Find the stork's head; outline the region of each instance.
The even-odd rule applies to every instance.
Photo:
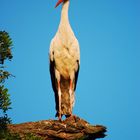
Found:
[[[58,0],[58,2],[56,4],[55,8],[61,4],[62,3],[68,0]]]

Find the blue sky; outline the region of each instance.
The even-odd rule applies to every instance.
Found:
[[[76,103],[73,113],[93,124],[99,124],[107,126],[108,130],[108,136],[103,140],[136,140],[140,139],[139,130],[140,132],[140,112],[139,108],[140,104],[140,7],[140,0],[119,0],[115,1],[109,0],[90,0],[86,1],[78,0],[71,0],[70,5],[69,16],[71,25],[80,43],[81,57],[81,64],[76,94]],[[12,109],[9,114],[13,121],[13,123],[19,123],[29,121],[35,121],[49,119],[54,119],[55,109],[54,98],[50,80],[48,54],[50,42],[57,30],[60,18],[61,6],[56,9],[54,7],[57,1],[55,0],[26,0],[22,1],[16,0],[0,0],[0,30],[6,30],[10,35],[13,41],[13,53],[14,57],[12,62],[7,62],[7,69],[17,78],[12,78],[7,81],[7,86],[11,95],[12,105]]]

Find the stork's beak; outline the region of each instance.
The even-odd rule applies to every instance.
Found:
[[[57,4],[56,4],[55,8],[61,4],[64,0],[58,0]]]

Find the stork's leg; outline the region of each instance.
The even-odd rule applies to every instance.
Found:
[[[70,85],[69,89],[70,99],[70,106],[71,114],[69,115],[72,115],[72,89],[73,91],[72,87],[73,88],[72,84],[73,82],[70,78]]]
[[[60,81],[58,81],[58,93],[59,103],[59,107],[58,118],[61,122],[61,94]]]

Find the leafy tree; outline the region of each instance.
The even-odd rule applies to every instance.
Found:
[[[11,119],[8,117],[7,112],[10,108],[11,110],[10,104],[11,106],[10,94],[9,96],[8,90],[5,86],[4,84],[6,80],[7,79],[11,76],[13,76],[13,75],[9,73],[9,72],[5,70],[5,61],[7,60],[11,60],[13,58],[11,50],[12,48],[12,41],[9,35],[6,31],[0,31],[0,140],[20,140],[22,139],[19,134],[11,134],[9,130],[7,128],[7,124],[9,124],[11,123]],[[42,139],[38,137],[33,135],[34,134],[28,134],[24,136],[24,139],[27,140],[42,140]]]
[[[12,57],[11,49],[12,45],[12,41],[8,33],[4,31],[0,31],[0,64],[4,64],[4,61],[7,59],[11,60],[13,56]]]
[[[4,86],[5,80],[9,78],[11,75],[7,70],[6,72],[5,68],[4,64],[7,59],[10,60],[11,60],[13,56],[12,55],[11,51],[12,45],[12,41],[8,33],[4,31],[0,31],[0,131],[2,131],[6,130],[7,127],[6,127],[11,121],[12,120],[8,117],[7,112],[10,108],[11,110],[10,104],[11,106],[10,96],[8,92],[8,89]]]

